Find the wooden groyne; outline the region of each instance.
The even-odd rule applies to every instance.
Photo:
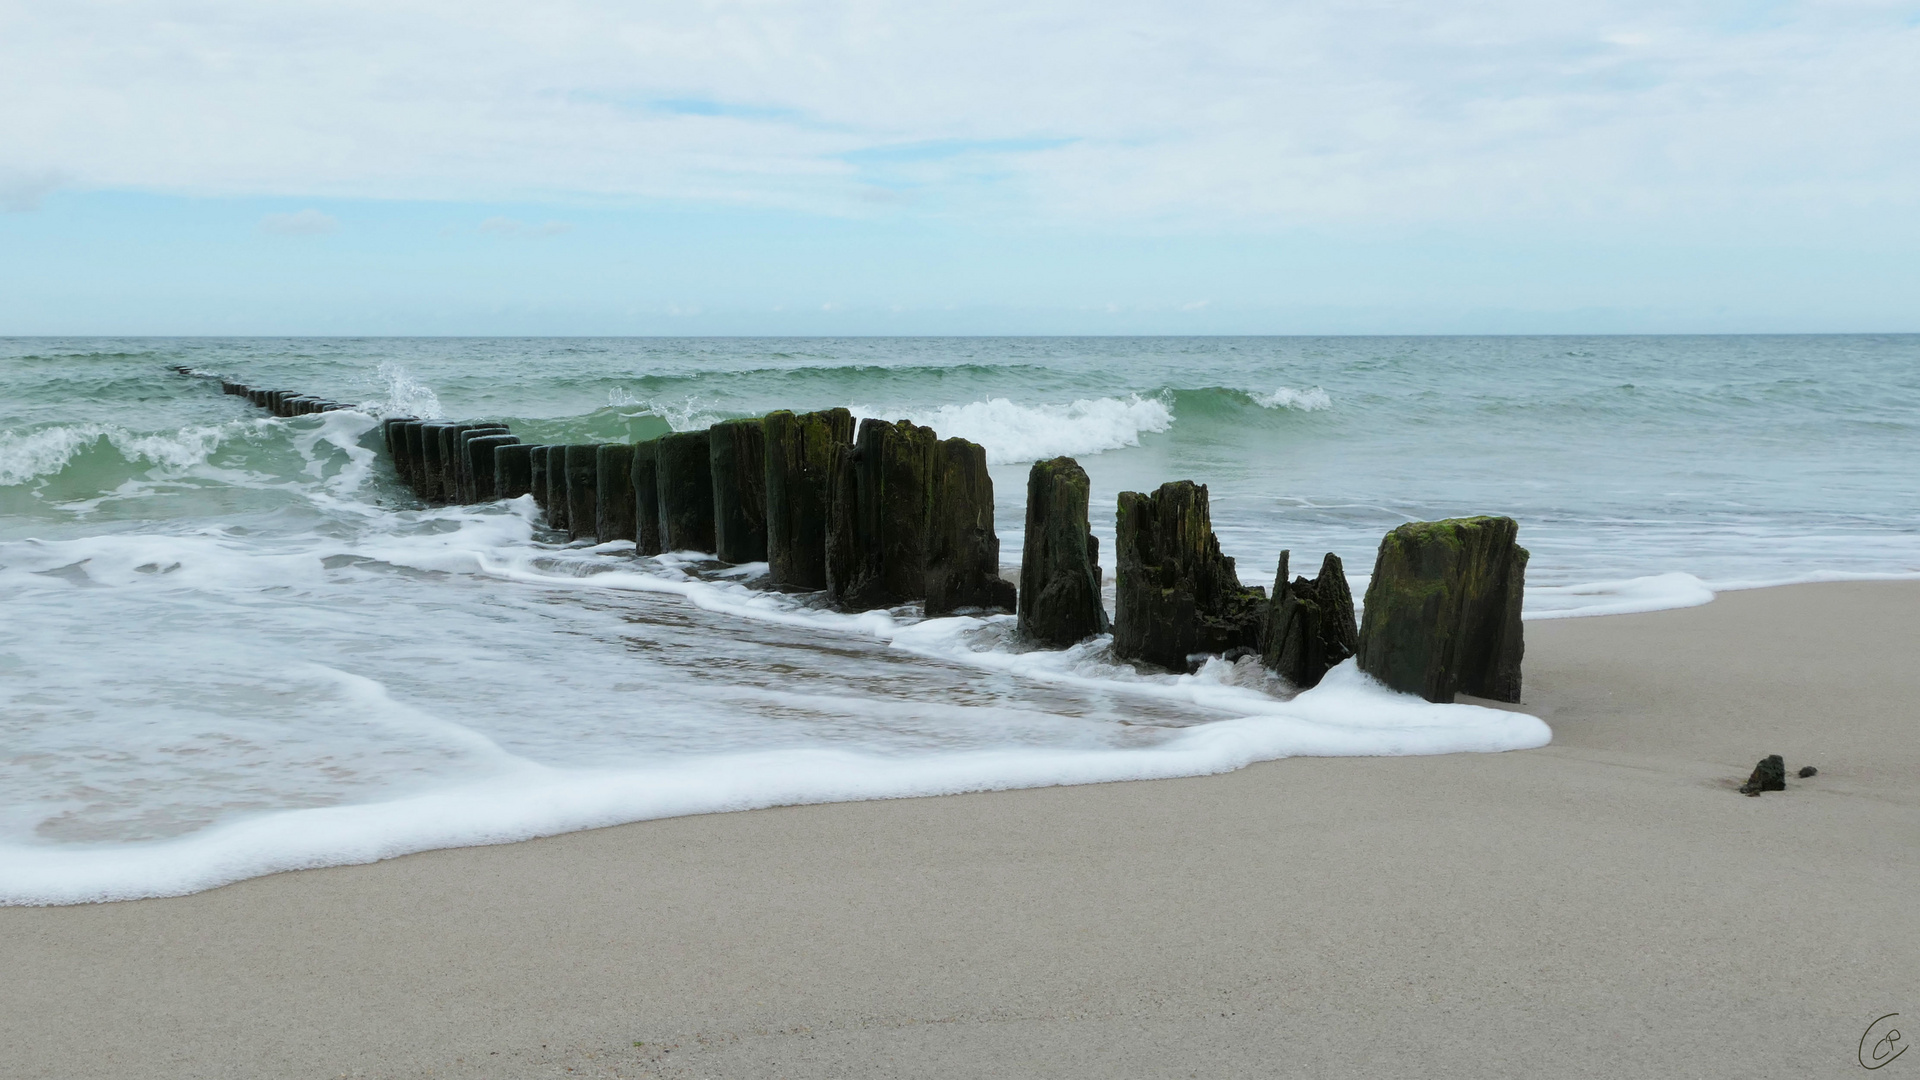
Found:
[[[393,417],[381,419],[382,440],[397,477],[429,504],[469,504],[531,496],[549,527],[579,541],[632,541],[637,556],[690,551],[733,564],[767,562],[759,587],[822,593],[843,611],[921,603],[927,615],[1017,610],[1020,635],[1039,647],[1066,648],[1111,630],[1116,657],[1191,672],[1209,657],[1257,658],[1297,688],[1310,688],[1346,658],[1394,689],[1449,703],[1459,692],[1509,702],[1520,700],[1523,637],[1520,616],[1527,558],[1510,517],[1478,517],[1402,524],[1383,539],[1358,623],[1341,562],[1329,552],[1314,579],[1288,577],[1290,552],[1281,552],[1274,589],[1244,586],[1212,530],[1207,486],[1184,480],[1117,497],[1116,608],[1110,624],[1101,601],[1100,545],[1089,528],[1090,484],[1071,457],[1035,462],[1029,473],[1025,539],[1018,587],[1001,577],[992,483],[982,446],[904,421],[863,420],[856,426],[846,409],[800,414],[782,411],[635,444],[523,444],[505,425]],[[222,380],[222,389],[284,418],[342,410],[349,405],[291,391],[257,389]]]

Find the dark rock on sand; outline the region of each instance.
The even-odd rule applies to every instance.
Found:
[[[1354,607],[1341,559],[1328,552],[1315,579],[1300,577],[1289,581],[1289,551],[1281,552],[1269,609],[1263,663],[1300,690],[1317,686],[1326,672],[1355,653],[1358,637]]]
[[[1767,791],[1785,791],[1785,767],[1783,758],[1779,755],[1770,755],[1759,762],[1744,785],[1739,789],[1741,793],[1754,796]]]
[[[828,588],[826,553],[833,480],[837,462],[850,449],[853,433],[852,415],[844,407],[797,415],[784,409],[764,416],[767,555],[771,583],[810,591]]]
[[[1382,542],[1366,597],[1357,651],[1360,668],[1396,690],[1420,695],[1433,702],[1450,702],[1461,692],[1510,703],[1520,701],[1523,643],[1521,607],[1528,551],[1516,544],[1517,524],[1507,517],[1476,517],[1404,524],[1388,533]]]
[[[723,421],[712,426],[708,433],[714,512],[715,554],[720,561],[736,564],[765,561],[768,552],[765,446],[765,434],[760,418]]]
[[[1020,633],[1033,641],[1064,648],[1107,630],[1108,621],[1101,597],[1102,574],[1099,561],[1099,544],[1089,527],[1090,482],[1084,470],[1073,458],[1063,457],[1034,463],[1028,477],[1024,544],[1018,596],[1018,626]]]
[[[942,440],[933,448],[928,499],[928,552],[924,613],[930,619],[964,610],[1016,610],[1016,587],[1000,575],[1000,543],[995,532],[993,487],[982,446],[958,437]]]
[[[1232,559],[1223,555],[1211,527],[1207,487],[1186,480],[1163,484],[1153,495],[1125,491],[1119,495],[1117,522],[1117,597],[1114,624],[1114,650],[1117,656],[1188,671],[1191,656],[1221,654],[1237,647],[1259,650],[1267,600],[1263,589],[1241,586]]]
[[[713,490],[711,472],[710,440],[707,431],[670,433],[656,440],[656,475],[662,550],[667,551],[694,551],[708,553],[715,551]]]
[[[1814,777],[1818,772],[1817,767],[1809,765],[1803,767],[1798,771],[1797,776],[1802,779]]]

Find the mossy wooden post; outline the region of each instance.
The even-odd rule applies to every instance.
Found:
[[[1268,612],[1268,626],[1263,656],[1264,663],[1299,690],[1317,686],[1327,671],[1354,654],[1358,638],[1353,601],[1340,558],[1328,552],[1315,579],[1289,579],[1289,551],[1281,552]]]
[[[502,497],[496,484],[498,454],[503,447],[519,444],[518,437],[502,433],[479,436],[468,440],[466,446],[470,476],[469,485],[474,502],[490,502]]]
[[[928,566],[931,480],[937,433],[904,420],[892,423],[869,418],[861,423],[857,438],[836,469],[827,552],[829,596],[850,611],[887,607],[925,598]]]
[[[544,513],[548,512],[550,497],[550,480],[549,461],[550,443],[531,447],[529,453],[530,492],[534,497],[536,505]]]
[[[715,555],[720,561],[737,564],[767,560],[765,436],[760,418],[722,421],[709,429],[710,468],[714,507]]]
[[[656,440],[656,477],[662,550],[712,553],[715,549],[714,512],[710,441],[707,431],[669,433]]]
[[[1117,591],[1113,651],[1122,658],[1141,660],[1175,670],[1189,670],[1191,657],[1243,648],[1259,651],[1266,606],[1264,589],[1241,586],[1232,558],[1223,555],[1211,527],[1207,487],[1186,480],[1164,484],[1152,495],[1122,491],[1117,502]]]
[[[413,454],[413,444],[409,438],[408,425],[417,425],[418,421],[411,418],[398,418],[384,424],[391,459],[397,478],[411,486],[414,482],[414,476],[417,464]]]
[[[576,444],[567,446],[564,453],[564,469],[569,537],[573,539],[596,539],[597,517],[598,446],[594,444]]]
[[[441,431],[443,474],[443,501],[456,504],[469,501],[465,488],[466,468],[465,445],[468,434],[480,425],[466,423],[448,425]]]
[[[997,610],[1012,613],[1016,606],[1016,587],[1000,575],[1000,543],[995,531],[993,486],[982,445],[960,438],[948,438],[933,446],[928,498],[929,524],[924,613],[930,619],[964,610]]]
[[[798,415],[782,409],[761,419],[765,443],[765,485],[767,508],[767,557],[770,581],[776,585],[816,591],[827,587],[826,545],[835,463],[851,444],[854,428],[850,412],[843,407]]]
[[[471,503],[488,500],[480,494],[479,475],[479,464],[474,455],[473,444],[477,439],[508,434],[507,425],[495,423],[477,423],[462,426],[458,439],[456,486],[460,502]],[[486,462],[486,474],[490,483],[491,473],[491,458]]]
[[[644,556],[659,555],[662,550],[660,508],[657,478],[657,442],[651,441],[637,444],[633,447],[631,469],[635,522],[635,534],[636,554]]]
[[[613,443],[599,446],[597,456],[597,514],[596,537],[601,542],[635,539],[634,490],[632,480],[633,453],[631,444]]]
[[[1102,574],[1099,559],[1099,543],[1089,527],[1090,480],[1073,458],[1061,457],[1033,464],[1028,478],[1025,534],[1018,599],[1018,630],[1030,640],[1064,648],[1109,629],[1101,595]]]
[[[494,451],[493,495],[496,499],[512,500],[527,494],[532,490],[533,447],[516,441],[499,445]]]
[[[554,444],[547,447],[547,483],[548,501],[546,509],[548,523],[551,528],[563,532],[569,530],[568,501],[566,475],[566,444]]]
[[[1520,701],[1523,640],[1521,609],[1528,552],[1517,544],[1517,523],[1511,518],[1485,516],[1400,525],[1383,539],[1365,601],[1357,651],[1359,667],[1395,689],[1438,702],[1452,702],[1458,692],[1508,702]]]
[[[408,479],[416,495],[425,500],[428,496],[428,467],[425,448],[426,444],[425,430],[430,422],[410,423],[404,426],[411,464],[411,474]]]
[[[452,425],[442,422],[424,424],[419,430],[422,442],[420,459],[422,463],[420,490],[421,497],[430,502],[446,502],[444,485],[445,481],[445,469],[443,432]]]

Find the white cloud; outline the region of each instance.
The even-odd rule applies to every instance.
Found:
[[[289,213],[276,213],[265,215],[259,224],[260,231],[283,235],[320,235],[335,232],[338,228],[338,220],[330,215],[311,208]]]
[[[76,0],[0,11],[0,144],[95,186],[202,193],[486,200],[660,198],[853,214],[913,212],[1269,227],[1333,221],[1432,222],[1734,218],[1763,224],[1787,215],[1878,217],[1920,203],[1920,4],[1791,2],[1742,11],[1701,0],[1268,3],[1120,0],[932,5],[721,0],[705,5],[430,0],[124,3]]]

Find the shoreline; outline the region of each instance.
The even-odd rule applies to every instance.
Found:
[[[1509,753],[1398,757],[1289,757],[1217,775],[787,807],[646,821],[497,846],[434,850],[368,864],[273,874],[181,898],[0,911],[0,963],[19,974],[0,991],[0,1036],[19,1052],[0,1076],[453,1076],[1320,1075],[1603,1076],[1676,1072],[1829,1075],[1848,1067],[1859,1030],[1880,1013],[1920,1011],[1920,674],[1920,582],[1876,580],[1725,591],[1712,604],[1640,614],[1530,620],[1522,710],[1554,728],[1550,746]],[[1786,756],[1789,791],[1745,800],[1732,792],[1761,755]]]

